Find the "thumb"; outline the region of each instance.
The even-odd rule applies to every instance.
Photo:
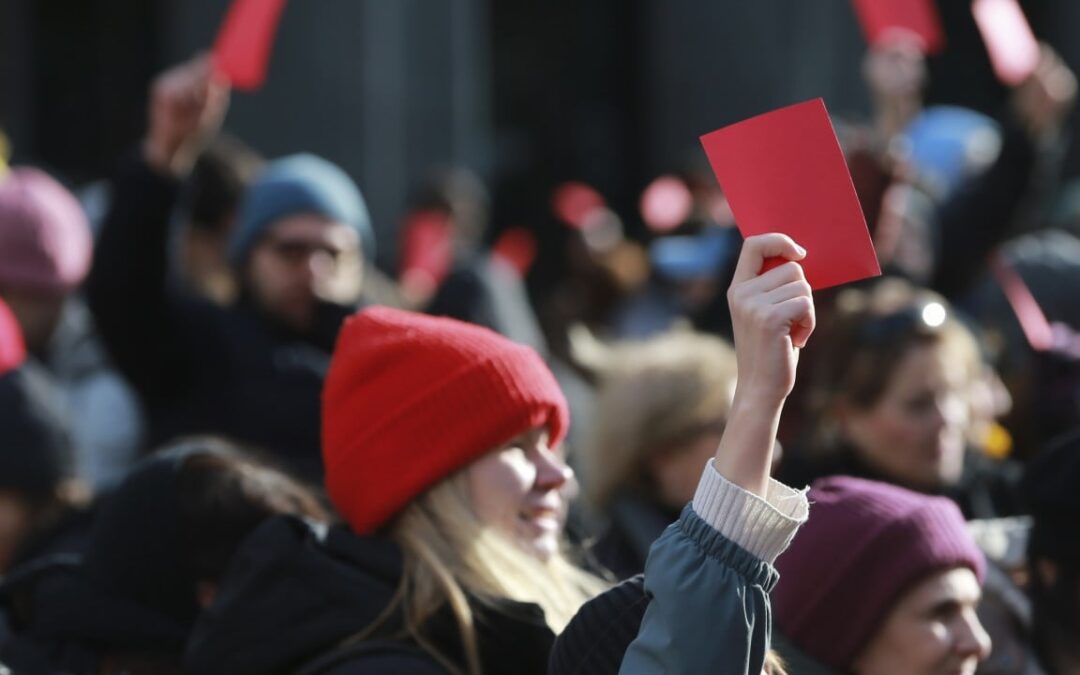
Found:
[[[744,241],[733,279],[733,283],[744,282],[759,275],[765,262],[769,258],[780,258],[793,261],[803,260],[808,252],[786,235],[778,233],[751,236]]]

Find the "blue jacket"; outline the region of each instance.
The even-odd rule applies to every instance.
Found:
[[[633,577],[587,603],[558,637],[551,656],[549,675],[693,675],[705,673],[760,675],[769,649],[772,628],[769,593],[780,578],[772,564],[789,543],[809,512],[805,493],[773,482],[765,500],[726,481],[710,466],[706,468],[693,501],[652,546],[643,577]]]
[[[772,565],[757,558],[713,528],[687,506],[677,522],[670,526],[652,548],[646,567],[644,588],[651,599],[638,635],[628,648],[619,673],[623,675],[712,673],[760,675],[769,648],[772,620],[768,594],[778,581],[778,574]]]

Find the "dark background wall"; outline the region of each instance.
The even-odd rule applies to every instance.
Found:
[[[410,189],[434,164],[459,163],[473,167],[494,183],[511,207],[500,212],[502,221],[526,219],[543,207],[547,190],[554,181],[577,177],[595,184],[621,212],[631,212],[639,190],[655,173],[698,160],[697,135],[739,119],[787,103],[822,95],[832,113],[853,119],[868,114],[868,104],[859,73],[864,44],[847,0],[557,0],[545,3],[497,2],[493,0],[294,0],[285,11],[266,88],[255,94],[236,94],[225,127],[270,157],[303,149],[321,154],[343,165],[363,187],[384,242],[382,262],[392,264],[394,227]],[[101,176],[143,131],[146,86],[154,72],[209,45],[227,5],[226,0],[0,0],[0,123],[14,142],[17,160],[41,163],[77,183]],[[992,76],[965,0],[940,0],[951,49],[931,62],[930,101],[967,104],[990,113],[1000,108],[1005,93]],[[1056,46],[1077,71],[1080,64],[1080,4],[1072,0],[1032,0],[1024,4],[1038,34]],[[1080,175],[1080,153],[1069,154],[1068,172]]]

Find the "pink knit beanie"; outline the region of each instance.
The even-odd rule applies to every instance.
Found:
[[[86,216],[77,200],[69,191],[45,173],[35,168],[21,167],[13,169],[0,180],[0,285],[38,291],[63,293],[71,290],[82,282],[89,270],[92,251],[92,239]]]

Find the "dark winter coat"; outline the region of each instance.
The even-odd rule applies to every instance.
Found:
[[[670,512],[654,502],[635,495],[616,496],[608,510],[608,525],[592,547],[590,552],[598,563],[621,580],[643,572],[650,548],[667,526],[678,518],[678,511]]]
[[[270,451],[309,478],[320,475],[319,430],[319,397],[338,329],[351,308],[326,305],[320,308],[313,330],[300,335],[260,311],[252,301],[242,300],[232,308],[222,308],[173,286],[168,272],[169,222],[181,188],[177,181],[157,174],[140,158],[132,158],[121,168],[113,182],[112,203],[98,241],[86,294],[105,344],[117,366],[138,392],[149,416],[151,446],[184,433],[218,433]]]
[[[294,673],[333,675],[414,673],[422,675],[448,672],[438,661],[402,634],[402,618],[395,612],[372,639],[347,648],[348,640],[373,623],[391,603],[402,576],[403,560],[399,547],[380,536],[358,537],[343,527],[322,528],[291,517],[279,517],[265,523],[252,535],[237,554],[214,605],[202,615],[190,641],[186,660],[188,671],[205,675],[267,675]],[[537,605],[503,602],[493,607],[473,602],[484,675],[541,675],[547,672],[548,653],[555,638]],[[457,626],[445,607],[424,627],[429,641],[440,652],[463,669],[464,657]]]

